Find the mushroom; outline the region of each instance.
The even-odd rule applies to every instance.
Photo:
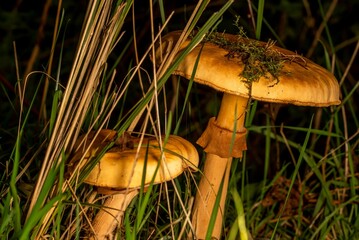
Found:
[[[89,149],[85,155],[84,160],[80,165],[84,166],[90,158],[97,155],[106,146],[112,141],[115,141],[115,145],[104,154],[85,179],[84,182],[97,187],[99,193],[111,195],[105,201],[104,205],[99,211],[92,222],[92,226],[94,230],[94,236],[90,239],[114,239],[114,233],[117,227],[121,225],[123,216],[127,207],[135,196],[139,193],[139,189],[144,182],[145,186],[152,184],[158,184],[175,178],[184,172],[187,168],[196,171],[199,159],[197,151],[191,143],[184,139],[174,135],[170,135],[167,141],[162,143],[163,147],[163,152],[158,142],[155,137],[146,137],[140,146],[140,138],[136,138],[126,134],[116,140],[117,131],[104,129],[96,136],[94,131],[80,137],[78,141],[77,145],[85,139],[86,141],[85,146],[88,147],[91,142],[93,142]],[[74,166],[78,164],[84,153],[83,148],[79,148],[76,152],[70,163]]]
[[[203,175],[200,181],[192,213],[192,221],[197,239],[204,239],[206,235],[218,192],[223,181],[220,205],[215,224],[211,238],[220,239],[225,201],[232,158],[242,158],[242,153],[246,148],[246,130],[244,126],[245,116],[249,97],[260,101],[308,106],[322,107],[339,104],[339,86],[335,77],[327,70],[309,60],[290,51],[277,47],[272,42],[267,43],[249,39],[243,36],[227,34],[213,33],[205,41],[194,48],[179,64],[173,73],[188,79],[193,75],[195,82],[209,86],[223,93],[220,109],[216,118],[211,118],[206,129],[197,142],[206,151],[206,159],[204,164]],[[156,51],[157,63],[162,60],[161,55],[169,52],[179,39],[182,31],[176,31],[168,34],[163,37],[160,45]],[[178,55],[186,48],[191,40],[187,39],[180,47]],[[273,65],[264,65],[272,62]]]

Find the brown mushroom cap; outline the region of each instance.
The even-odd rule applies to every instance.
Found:
[[[141,186],[144,171],[146,171],[146,175],[144,178],[144,184],[151,184],[154,174],[155,176],[153,183],[159,183],[167,181],[178,176],[187,168],[197,170],[199,159],[197,151],[191,143],[181,137],[170,135],[168,140],[164,147],[162,162],[160,162],[162,156],[158,141],[154,138],[145,138],[137,154],[137,148],[139,144],[139,139],[131,136],[132,148],[115,147],[106,152],[92,170],[84,181],[86,183],[101,187],[121,189],[128,188],[137,188]],[[85,157],[85,161],[100,152],[116,135],[116,131],[110,130],[101,130],[89,152]],[[77,162],[80,158],[82,152],[76,152],[71,161],[72,163]],[[93,137],[93,133],[87,138]],[[136,161],[136,155],[138,156]]]
[[[305,58],[300,56],[293,52],[276,46],[271,46],[272,50],[276,51],[282,56],[289,59],[283,63],[283,67],[277,79],[270,74],[263,76],[257,81],[252,82],[251,98],[258,100],[269,102],[286,103],[307,106],[327,106],[340,104],[339,95],[339,85],[334,75],[322,67]],[[249,97],[249,92],[248,85],[245,83],[246,79],[240,74],[243,72],[245,65],[241,59],[228,57],[229,51],[221,47],[210,42],[206,42],[203,46],[200,44],[196,47],[187,55],[174,72],[174,74],[190,79],[199,54],[201,54],[199,60],[194,80],[199,83],[210,86],[216,90],[244,97]],[[157,57],[162,53],[169,50],[178,40],[181,33],[179,30],[168,34],[161,39],[162,46],[156,53]],[[226,34],[222,34],[228,41],[242,41],[236,35]],[[260,47],[268,44],[254,40],[243,39],[246,41],[256,41]],[[184,49],[191,40],[186,40],[180,49]],[[292,62],[290,59],[296,59]]]

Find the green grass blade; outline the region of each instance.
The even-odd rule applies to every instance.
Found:
[[[219,19],[223,14],[230,6],[233,2],[233,0],[227,2],[220,10],[212,15],[202,27],[198,30],[197,34],[193,37],[191,42],[188,45],[181,53],[173,62],[166,71],[160,79],[158,79],[157,85],[157,89],[160,90],[177,67],[183,59],[193,48],[195,46],[203,39],[203,37],[210,29]],[[132,111],[128,117],[125,121],[119,121],[115,128],[117,128],[120,126],[123,131],[129,127],[134,119],[141,113],[143,108],[149,103],[153,96],[154,92],[154,88],[151,88],[146,94],[132,109]],[[193,30],[193,25],[189,30]]]
[[[4,236],[7,236],[13,229],[13,216],[15,212],[14,211],[10,211],[11,207],[10,208],[11,202],[11,194],[7,194],[7,195],[4,202],[4,206],[0,204],[1,208],[0,209],[1,216],[0,214],[1,219],[0,224],[0,237],[4,237],[6,240],[8,237],[5,238]]]
[[[212,234],[217,216],[218,215],[220,202],[222,196],[223,188],[223,178],[222,180],[218,190],[214,206],[213,207],[210,219],[207,230],[205,239],[207,240],[211,240],[212,238]]]
[[[256,28],[256,39],[260,40],[262,28],[263,16],[264,10],[265,0],[259,0],[258,5],[257,17]]]
[[[177,121],[176,121],[177,123],[175,128],[174,133],[176,136],[178,133],[178,131],[181,125],[181,121],[185,111],[190,93],[191,93],[191,91],[194,79],[198,65],[202,50],[202,47],[196,59],[191,76],[189,80],[189,85],[187,89],[186,93],[182,110],[180,115]]]
[[[256,111],[258,103],[258,101],[251,101],[251,99],[249,103],[248,101],[249,106],[250,106],[248,110],[248,114],[246,114],[245,125],[248,129],[248,126],[252,126],[253,120],[255,116]]]
[[[20,153],[22,134],[22,130],[17,137],[15,151],[14,164],[10,182],[10,192],[12,196],[13,202],[13,207],[14,225],[14,229],[15,233],[17,233],[21,231],[21,218],[20,203],[19,203],[17,190],[16,183],[16,179],[19,167],[20,157]]]
[[[263,177],[263,182],[264,186],[266,185],[267,177],[268,177],[269,167],[271,160],[270,161],[271,136],[270,136],[271,134],[270,119],[268,115],[266,115],[266,122],[268,127],[266,128],[265,139],[265,161]],[[264,195],[262,195],[262,200],[264,197]]]
[[[54,94],[52,104],[50,117],[49,122],[49,136],[51,136],[56,119],[56,115],[58,110],[58,105],[62,95],[62,91],[60,90],[56,90]]]
[[[310,239],[311,240],[318,239],[316,238],[320,232],[324,230],[325,233],[326,233],[331,229],[326,226],[330,223],[329,221],[336,217],[339,211],[345,207],[346,205],[351,204],[356,201],[358,201],[358,196],[356,196],[350,199],[346,202],[342,204],[340,204],[340,206],[336,208],[332,211],[327,214],[325,218],[317,228]],[[338,222],[334,220],[333,222]],[[325,234],[324,235],[323,237],[325,237]]]
[[[279,220],[282,215],[288,200],[296,178],[298,174],[303,158],[303,157],[305,154],[306,147],[308,144],[310,138],[309,138],[311,134],[311,129],[313,120],[313,116],[312,116],[307,133],[303,143],[303,145],[301,148],[300,154],[297,161],[295,168],[295,169],[293,172],[290,186],[283,206],[279,215],[278,218]],[[273,231],[272,237],[271,239],[275,238],[274,237],[280,221],[277,221],[275,227]]]
[[[41,81],[40,82],[37,86],[33,97],[30,104],[29,108],[26,113],[23,120],[22,118],[21,120],[22,114],[20,114],[19,124],[19,128],[15,145],[14,151],[12,172],[11,174],[10,181],[9,186],[10,184],[10,192],[12,196],[13,200],[13,204],[12,208],[14,212],[14,228],[15,234],[16,234],[21,231],[21,217],[22,215],[20,209],[20,204],[18,198],[18,193],[16,184],[17,180],[18,173],[20,165],[21,153],[21,144],[24,130],[27,125],[28,120],[30,115],[31,109],[34,105],[35,99],[40,87]]]
[[[59,194],[52,199],[47,202],[44,206],[39,209],[37,209],[36,213],[32,214],[30,218],[28,218],[28,220],[24,226],[23,230],[21,234],[18,238],[20,240],[24,240],[33,239],[33,237],[30,237],[31,232],[34,227],[36,227],[41,218],[46,215],[47,212],[58,202],[63,198],[63,194]]]
[[[165,9],[164,5],[163,0],[159,0],[158,2],[160,11],[161,20],[162,24],[164,24],[166,20],[165,13]]]
[[[237,190],[238,189],[232,188],[230,192],[231,192],[233,199],[237,212],[237,220],[238,228],[240,232],[240,240],[247,240],[249,239],[248,236],[246,224],[245,215],[241,198]]]

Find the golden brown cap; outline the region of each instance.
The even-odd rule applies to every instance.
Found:
[[[178,176],[187,168],[196,171],[198,166],[199,160],[197,151],[191,143],[181,137],[170,135],[168,140],[164,147],[163,157],[161,162],[161,152],[158,141],[153,137],[145,138],[137,154],[137,150],[139,143],[139,138],[132,137],[127,141],[131,142],[131,147],[117,146],[112,148],[102,156],[98,163],[83,182],[96,186],[120,189],[128,188],[137,188],[141,186],[143,176],[145,171],[144,184],[151,184],[154,174],[155,176],[153,183],[161,183],[173,179]],[[116,131],[110,130],[102,130],[95,140],[95,144],[90,149],[90,153],[85,156],[85,161],[100,152],[102,148],[108,144],[109,140],[113,140],[116,135]],[[82,152],[77,152],[70,162],[77,162]],[[93,133],[87,138],[93,137]]]
[[[272,45],[270,47],[272,52],[275,51],[283,60],[283,66],[277,78],[270,74],[267,74],[252,82],[252,86],[251,95],[253,99],[269,102],[288,103],[297,105],[312,106],[327,106],[340,104],[339,95],[339,85],[334,75],[327,70],[311,61],[288,50]],[[226,49],[210,42],[206,42],[204,45],[200,44],[191,51],[181,62],[174,72],[174,74],[190,79],[199,54],[201,54],[199,60],[194,80],[199,83],[210,86],[216,90],[245,97],[249,97],[249,89],[245,79],[242,75],[245,65],[245,57],[231,56],[231,53]],[[160,62],[159,55],[171,50],[177,41],[181,33],[179,30],[168,34],[161,39],[161,48],[157,49],[156,56]],[[268,44],[254,40],[239,38],[235,35],[227,34],[222,34],[225,39],[232,42],[237,41],[253,41],[259,44],[257,46],[268,47]],[[180,49],[184,49],[190,41],[190,40],[186,40]]]

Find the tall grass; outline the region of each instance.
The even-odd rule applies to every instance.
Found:
[[[161,37],[173,24],[174,13],[168,10],[166,1],[148,1],[148,29],[142,30],[151,38],[146,46],[139,46],[137,39],[140,35],[135,8],[135,2],[130,0],[106,1],[90,1],[84,19],[74,58],[70,66],[64,66],[63,58],[67,50],[65,46],[67,26],[65,21],[66,9],[62,14],[58,10],[52,45],[52,54],[44,71],[32,70],[23,80],[20,66],[16,66],[16,97],[19,104],[19,109],[9,101],[8,105],[18,110],[16,136],[10,151],[4,151],[1,157],[4,173],[1,177],[0,239],[78,239],[92,232],[91,219],[101,206],[103,196],[81,182],[100,158],[95,158],[85,169],[78,168],[70,175],[67,166],[79,135],[109,127],[115,129],[119,135],[126,131],[160,136],[172,134],[181,134],[189,138],[196,138],[197,131],[204,130],[209,112],[200,106],[204,101],[218,107],[218,102],[212,95],[202,100],[204,89],[191,81],[184,84],[175,81],[176,92],[169,89],[171,73],[188,52],[200,42],[206,33],[220,25],[232,5],[233,0],[218,5],[215,12],[205,19],[209,6],[209,1],[199,1],[192,9],[184,28],[182,41],[196,28],[197,32],[187,48],[176,58],[178,48],[174,48],[161,63],[148,64]],[[359,46],[358,37],[344,43],[335,43],[328,21],[331,16],[335,1],[328,7],[318,0],[318,4],[322,15],[317,34],[307,54],[320,61],[339,78],[342,94],[342,105],[323,109],[295,110],[294,106],[276,106],[279,111],[257,102],[252,102],[248,111],[246,122],[249,150],[243,158],[233,163],[223,233],[224,239],[246,239],[250,236],[255,239],[359,239],[358,194],[358,171],[359,123],[356,102],[359,84],[350,74],[355,62]],[[143,185],[140,194],[131,204],[125,214],[124,224],[119,230],[119,239],[183,239],[191,232],[190,213],[197,181],[201,174],[187,174],[164,185],[152,185],[145,192]],[[264,30],[269,32],[283,45],[274,25],[266,11],[269,2],[264,0],[257,3],[248,1],[248,6],[254,14],[250,20],[255,28],[253,35],[260,39]],[[39,113],[45,115],[46,122],[39,128],[31,116],[37,102],[41,97],[47,111]],[[350,57],[341,59],[340,52],[354,42],[358,42]],[[65,67],[72,69],[64,81],[61,73]],[[16,65],[20,60],[16,59],[18,49],[15,43],[13,47]],[[160,15],[160,28],[154,18],[155,11]],[[132,33],[123,27],[132,21]],[[256,165],[250,164],[258,157],[263,163]],[[175,108],[168,108],[167,101],[175,102]],[[125,59],[132,53],[134,61],[130,63]],[[57,60],[57,69],[53,70],[53,57]],[[2,85],[5,95],[10,96],[10,92]],[[43,83],[48,81],[48,91],[44,90]],[[120,73],[116,69],[127,69],[126,74]],[[209,110],[211,115],[217,110],[213,107]],[[116,59],[110,58],[117,50]],[[317,51],[324,57],[316,56]],[[111,145],[102,150],[103,154]],[[58,53],[53,49],[60,48]]]
[[[97,131],[108,125],[112,112],[127,93],[128,88],[134,81],[136,75],[141,74],[140,70],[145,59],[149,59],[149,54],[154,54],[154,46],[171,16],[164,20],[163,26],[158,32],[154,30],[153,20],[151,15],[151,28],[152,42],[127,75],[120,87],[114,89],[114,80],[116,76],[115,66],[109,66],[108,59],[113,50],[118,48],[124,41],[123,25],[128,18],[128,14],[133,7],[133,1],[91,1],[88,6],[71,71],[63,89],[61,88],[59,76],[55,79],[55,87],[50,90],[53,95],[50,119],[44,130],[49,138],[45,138],[41,149],[44,153],[40,169],[36,177],[36,184],[33,188],[30,201],[18,198],[18,183],[22,151],[23,131],[29,127],[27,120],[30,110],[23,110],[24,98],[28,82],[35,72],[30,73],[23,81],[18,77],[18,89],[21,106],[19,120],[17,140],[10,158],[13,159],[11,177],[9,183],[9,188],[4,195],[4,200],[2,204],[0,235],[16,239],[37,239],[51,236],[56,239],[63,238],[78,238],[82,235],[81,225],[85,223],[91,227],[90,220],[86,213],[92,201],[94,196],[81,186],[81,182],[90,169],[79,169],[69,176],[67,164],[75,142],[81,132],[87,133],[93,129]],[[231,3],[230,1],[205,22],[186,51],[170,65],[176,53],[171,51],[165,64],[158,68],[154,65],[152,75],[153,80],[148,89],[143,89],[143,96],[139,98],[137,103],[124,115],[119,118],[115,127],[120,136],[124,131],[133,131],[142,115],[146,111],[141,129],[144,133],[151,129],[157,136],[161,137],[162,125],[161,120],[163,113],[158,110],[158,96],[174,68],[188,51],[195,46],[218,20]],[[145,227],[149,221],[149,213],[155,209],[147,209],[151,201],[156,201],[157,194],[150,194],[154,191],[147,191],[144,198],[140,198],[139,211],[137,215],[135,227],[126,220],[126,237],[136,239],[140,235],[139,231]],[[194,10],[185,28],[183,40],[187,38],[190,32],[197,26],[197,22],[209,1],[200,1]],[[171,216],[171,205],[169,201],[165,208]],[[171,223],[170,231],[174,237],[177,232]],[[185,208],[181,198],[177,197],[181,208]],[[61,73],[61,55],[57,71]],[[36,90],[32,99],[36,99],[39,94]],[[64,25],[60,20],[58,14],[57,19],[64,29]],[[117,59],[114,64],[121,64],[121,59]],[[181,188],[178,183],[174,182],[174,187]],[[157,113],[151,117],[152,109]],[[60,40],[60,35],[53,38]],[[36,155],[35,158],[41,158],[41,155]],[[153,5],[150,0],[151,12]],[[152,125],[146,126],[148,122]],[[187,195],[191,193],[184,191]]]

